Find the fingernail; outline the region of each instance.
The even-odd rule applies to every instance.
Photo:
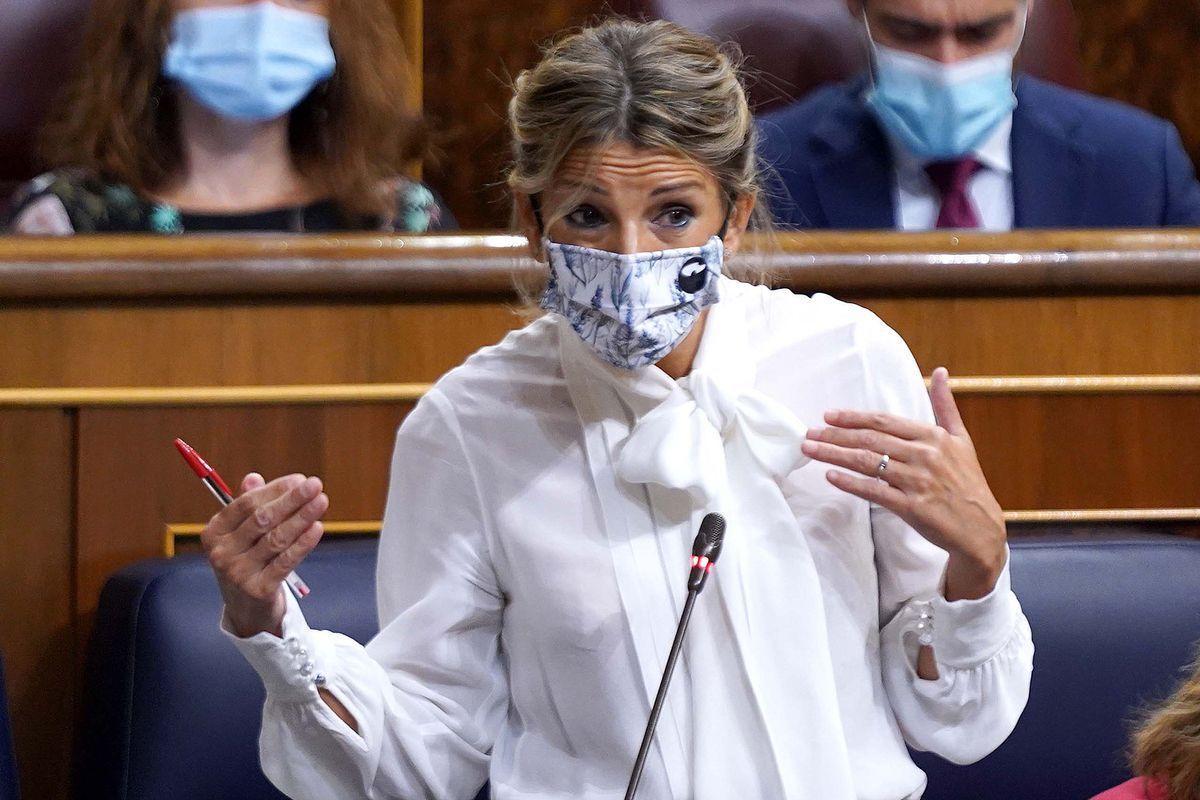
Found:
[[[309,477],[303,484],[301,488],[301,493],[304,498],[311,499],[315,497],[320,491],[320,480],[315,477]]]
[[[816,445],[812,442],[807,440],[802,442],[801,449],[804,454],[810,456],[817,450]]]
[[[809,428],[806,433],[806,439],[816,439],[820,437],[824,430],[823,428]]]

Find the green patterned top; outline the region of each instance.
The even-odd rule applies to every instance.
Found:
[[[158,233],[275,231],[280,232],[336,232],[369,231],[422,233],[456,228],[454,217],[431,190],[421,183],[401,178],[394,180],[395,211],[388,219],[348,215],[333,200],[322,200],[310,204],[241,214],[197,214],[143,197],[126,185],[109,183],[91,173],[67,169],[44,174],[22,186],[14,197],[9,218],[0,222],[0,230],[29,234],[114,233]]]

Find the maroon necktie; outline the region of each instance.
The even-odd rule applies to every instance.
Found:
[[[977,161],[969,157],[956,160],[931,162],[924,169],[941,197],[941,205],[936,224],[937,229],[952,228],[970,229],[980,227],[979,215],[972,203],[968,191],[970,180],[983,166]]]

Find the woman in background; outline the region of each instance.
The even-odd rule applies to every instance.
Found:
[[[30,182],[17,194],[10,225],[13,232],[36,234],[112,232],[271,231],[425,231],[445,227],[453,221],[427,188],[401,176],[423,155],[425,135],[419,119],[408,110],[405,97],[410,72],[395,22],[385,0],[97,0],[93,7],[81,68],[45,134],[44,151],[55,170]]]
[[[1193,665],[1191,675],[1166,702],[1152,712],[1133,735],[1132,766],[1138,777],[1096,796],[1093,800],[1200,800],[1200,657]]]

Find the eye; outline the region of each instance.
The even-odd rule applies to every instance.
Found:
[[[656,224],[663,225],[667,227],[678,228],[685,227],[693,221],[695,216],[693,210],[683,205],[675,205],[664,210],[655,220]]]
[[[1003,23],[988,23],[988,24],[976,26],[969,26],[959,31],[959,39],[963,44],[980,45],[988,44],[999,36]]]
[[[892,38],[897,41],[910,44],[915,44],[933,38],[930,30],[926,27],[914,24],[901,22],[892,22],[888,27]]]
[[[584,204],[577,207],[564,217],[571,225],[581,228],[595,228],[604,224],[605,219],[602,213],[592,205]]]

